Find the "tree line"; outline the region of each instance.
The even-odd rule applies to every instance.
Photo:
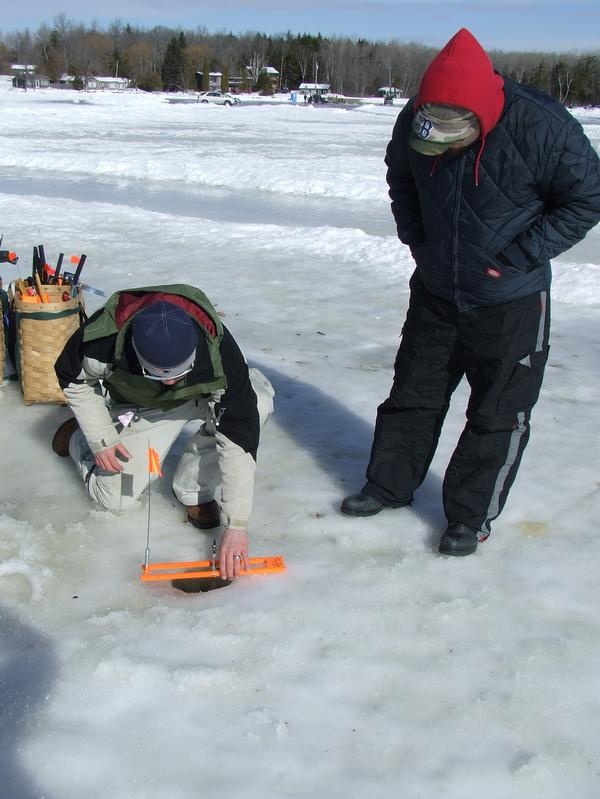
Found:
[[[197,88],[196,73],[202,73],[206,84],[209,72],[221,72],[223,88],[233,76],[241,79],[240,90],[260,90],[267,92],[297,88],[303,82],[329,83],[332,92],[355,97],[375,95],[383,86],[394,86],[401,96],[408,97],[416,92],[423,71],[438,50],[415,42],[382,41],[292,33],[270,36],[257,32],[236,35],[225,32],[209,33],[204,27],[183,31],[160,26],[147,29],[115,20],[105,29],[73,22],[59,13],[50,24],[43,24],[34,34],[29,29],[0,35],[0,72],[8,74],[12,63],[33,64],[53,82],[58,82],[63,74],[73,75],[82,85],[82,79],[94,75],[116,75],[129,78],[132,85],[147,91],[184,91]],[[600,50],[583,53],[508,52],[497,50],[490,53],[494,65],[503,75],[545,91],[567,105],[600,105]],[[275,82],[265,77],[265,66],[274,67],[280,74]]]

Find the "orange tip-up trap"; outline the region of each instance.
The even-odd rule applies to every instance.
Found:
[[[144,582],[172,580],[203,579],[222,579],[216,564],[216,539],[213,543],[213,560],[182,562],[176,562],[150,563],[149,553],[150,517],[150,489],[148,495],[148,530],[145,563],[141,566],[140,580]],[[286,567],[282,556],[273,556],[269,557],[254,557],[248,559],[248,569],[242,569],[239,575],[267,574],[285,571]],[[150,488],[150,475],[155,473],[158,478],[162,476],[159,453],[151,446],[149,441],[148,455],[149,490]]]
[[[203,561],[155,563],[141,566],[141,573],[140,578],[142,582],[160,581],[177,579],[220,578],[220,570],[213,568],[213,562],[209,560]],[[240,570],[240,576],[260,574],[268,574],[286,571],[285,559],[280,555],[267,557],[255,557],[249,558],[249,569]]]

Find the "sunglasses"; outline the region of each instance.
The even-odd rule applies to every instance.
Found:
[[[189,374],[193,370],[194,362],[184,371],[178,374],[173,374],[171,369],[162,370],[162,374],[158,374],[149,372],[140,364],[143,376],[148,379],[157,381],[174,380],[178,380]]]

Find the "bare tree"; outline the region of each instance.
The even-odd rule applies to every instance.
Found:
[[[161,68],[164,58],[169,40],[175,35],[173,30],[167,28],[162,26],[157,26],[144,33],[144,40],[148,42],[152,48],[152,72],[160,73]]]
[[[249,54],[247,67],[253,86],[256,86],[260,73],[266,65],[263,54],[254,50]]]
[[[69,72],[69,59],[72,42],[74,26],[67,18],[64,11],[54,16],[53,23],[54,28],[58,35],[58,42],[62,52],[63,62],[62,66],[65,73]]]
[[[296,39],[291,46],[291,52],[297,64],[301,74],[302,82],[305,82],[310,68],[313,64],[314,52],[314,48],[309,46],[300,39]]]
[[[39,53],[39,60],[43,66],[43,70],[51,81],[56,82],[59,80],[63,71],[62,67],[64,62],[58,34],[56,30],[44,25],[36,32],[36,46]]]
[[[111,61],[112,51],[111,40],[109,36],[100,32],[81,30],[75,41],[72,57],[72,65],[78,74],[88,77],[94,75],[104,75]]]
[[[150,77],[154,74],[153,65],[153,48],[148,42],[142,41],[138,41],[126,49],[123,54],[124,62],[124,68],[127,72],[128,76],[133,82],[137,86],[148,83]],[[155,84],[158,85],[158,79]]]
[[[324,63],[327,80],[330,84],[333,91],[340,94],[344,93],[345,64],[347,56],[347,51],[351,43],[348,39],[334,38],[325,41],[322,47],[322,56]]]
[[[14,51],[16,60],[20,64],[26,65],[34,63],[36,51],[35,42],[29,30],[27,30],[11,34],[7,38],[7,42],[10,48]]]
[[[4,42],[0,42],[0,69],[3,74],[7,74],[9,73],[12,60],[11,57],[11,53],[9,49]]]
[[[554,65],[552,70],[551,79],[553,92],[557,95],[558,99],[565,105],[575,78],[575,73],[572,67],[570,68],[568,64],[561,60]]]

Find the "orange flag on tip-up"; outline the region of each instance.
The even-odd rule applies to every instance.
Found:
[[[148,446],[148,469],[150,474],[156,474],[160,477],[162,477],[162,471],[160,465],[160,461],[158,453],[154,448]]]

